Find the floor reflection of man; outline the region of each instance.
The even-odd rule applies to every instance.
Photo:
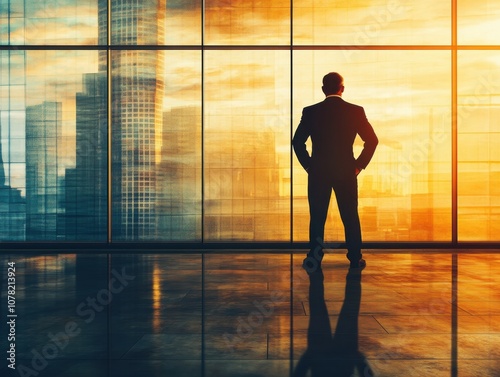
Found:
[[[333,336],[324,296],[324,276],[322,270],[318,270],[310,274],[309,300],[310,316],[307,340],[307,350],[300,359],[293,373],[293,377],[306,376],[309,369],[312,377],[351,377],[355,376],[370,377],[374,375],[365,357],[358,349],[358,320],[361,297],[361,270],[350,270],[346,276],[345,297]]]

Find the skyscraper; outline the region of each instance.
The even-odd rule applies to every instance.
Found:
[[[26,213],[25,200],[21,196],[21,191],[6,184],[6,177],[3,158],[2,143],[2,138],[0,137],[0,241],[25,241],[25,229]],[[0,136],[2,127],[0,118]]]
[[[76,168],[66,170],[65,212],[66,240],[106,240],[108,227],[107,216],[107,121],[107,75],[103,72],[98,73],[91,73],[83,75],[83,91],[76,94]]]
[[[42,104],[26,107],[26,240],[57,240],[57,217],[61,209],[58,197],[58,150],[62,127],[62,103],[45,101]]]
[[[163,124],[163,131],[162,158],[159,168],[157,190],[159,212],[158,217],[161,240],[176,241],[181,241],[197,239],[201,239],[201,106],[185,106],[176,108],[164,113]]]
[[[108,69],[112,77],[111,110],[112,149],[111,153],[112,165],[112,235],[115,240],[151,240],[157,237],[156,193],[157,189],[157,165],[160,161],[163,93],[163,52],[150,49],[139,50],[140,46],[155,46],[163,44],[166,0],[151,0],[144,2],[125,0],[112,0],[108,9],[108,1],[99,0],[99,44],[108,45],[108,31],[111,36],[110,41],[112,45],[131,46],[131,50],[110,51],[110,67],[107,63],[108,57],[105,51],[101,51],[99,58],[99,70],[103,72]],[[107,25],[107,8],[111,15],[111,25]]]

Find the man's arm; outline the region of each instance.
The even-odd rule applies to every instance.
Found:
[[[356,168],[360,170],[365,169],[369,163],[373,155],[378,144],[378,139],[371,125],[368,121],[365,114],[364,109],[361,109],[360,122],[357,130],[359,135],[364,142],[363,150],[356,160]]]
[[[310,160],[311,158],[307,150],[306,146],[306,142],[310,135],[310,132],[307,121],[306,122],[305,109],[302,114],[302,117],[293,137],[292,144],[296,155],[299,162],[306,171],[310,168]]]

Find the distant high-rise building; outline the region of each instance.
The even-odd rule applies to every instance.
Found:
[[[3,159],[2,143],[1,136],[0,138],[0,241],[25,241],[25,233],[26,211],[25,200],[21,195],[21,191],[6,184],[6,177]],[[0,135],[1,135],[1,122],[0,124]]]
[[[65,189],[65,232],[67,240],[90,240],[103,241],[107,239],[108,221],[107,211],[108,206],[107,195],[107,140],[107,74],[102,73],[91,73],[83,75],[83,91],[76,94],[76,168],[66,170]]]
[[[201,107],[188,106],[175,108],[164,113],[163,124],[163,140],[161,162],[159,167],[157,191],[158,199],[159,239],[171,241],[179,241],[201,239],[201,129]]]
[[[38,105],[26,107],[26,240],[56,240],[58,235],[57,228],[57,217],[61,209],[58,198],[58,150],[62,127],[62,104],[58,102],[50,102],[46,101]]]
[[[136,46],[163,44],[166,0],[153,0],[142,2],[127,0],[110,0],[108,9],[108,1],[99,0],[99,43],[105,45],[110,41],[112,45],[135,46],[131,50],[110,51],[111,57],[109,67],[106,52],[102,51],[99,57],[99,70],[103,72],[109,70],[112,80],[112,108],[112,149],[111,153],[112,201],[112,238],[122,240],[148,240],[157,238],[158,221],[156,209],[157,201],[157,165],[160,161],[163,96],[163,51],[147,49],[141,50]],[[107,25],[108,10],[111,15],[111,25]],[[108,41],[108,31],[112,34]]]

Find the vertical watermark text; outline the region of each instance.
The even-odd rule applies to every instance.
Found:
[[[8,367],[11,369],[16,369],[16,321],[17,317],[16,306],[16,267],[15,262],[7,262],[7,314],[6,316],[8,332],[7,337],[7,342],[8,346],[7,355]]]

